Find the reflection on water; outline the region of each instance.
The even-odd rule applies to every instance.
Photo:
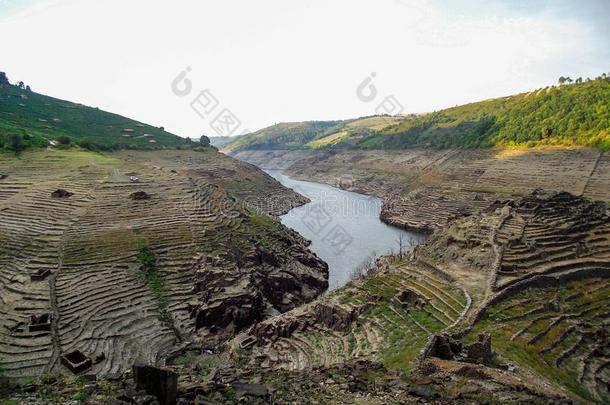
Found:
[[[282,184],[309,198],[312,202],[294,209],[280,218],[283,224],[295,230],[312,242],[310,249],[329,264],[329,283],[331,290],[342,286],[349,281],[351,274],[366,261],[399,249],[399,240],[402,235],[403,247],[423,242],[425,236],[387,225],[380,221],[379,217],[382,201],[378,198],[346,191],[327,185],[313,182],[294,180],[276,170],[267,170],[267,172]]]

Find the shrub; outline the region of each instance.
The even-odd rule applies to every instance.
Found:
[[[89,140],[88,139],[84,139],[78,142],[78,146],[84,149],[92,151],[96,150],[96,148],[94,144]]]
[[[6,145],[8,149],[16,153],[18,153],[22,151],[25,147],[22,136],[17,134],[9,134],[8,137],[7,141],[7,145]]]
[[[71,144],[71,140],[68,136],[64,135],[63,135],[56,137],[56,141],[61,145],[67,146]]]
[[[166,286],[162,276],[158,270],[156,264],[157,260],[152,250],[145,239],[140,239],[138,243],[138,253],[137,258],[142,266],[143,277],[149,286],[157,302],[159,313],[159,318],[163,321],[170,321],[168,309],[169,302],[167,296]]]

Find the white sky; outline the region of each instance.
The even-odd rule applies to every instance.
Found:
[[[200,90],[209,89],[220,103],[215,112],[228,107],[243,123],[236,133],[268,126],[277,122],[347,118],[373,114],[378,103],[393,93],[408,113],[430,111],[482,99],[513,94],[555,83],[560,75],[591,77],[610,71],[609,33],[610,1],[526,0],[499,1],[369,0],[220,0],[214,1],[94,0],[0,0],[0,71],[5,71],[11,81],[24,80],[37,92],[93,106],[156,125],[182,136],[216,135],[209,125],[212,116],[201,118],[188,105]],[[192,69],[188,76],[194,86],[190,95],[181,98],[171,91],[171,81],[188,65]],[[368,103],[356,98],[356,87],[372,72],[377,73],[373,83],[379,93],[375,100]]]

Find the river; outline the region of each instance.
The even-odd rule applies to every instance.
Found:
[[[295,230],[312,242],[310,249],[329,265],[329,289],[334,289],[342,286],[348,282],[355,271],[375,258],[391,252],[397,252],[401,243],[405,251],[409,246],[424,242],[424,235],[408,231],[388,225],[380,221],[379,217],[382,201],[378,198],[343,190],[324,184],[293,179],[276,170],[265,171],[285,186],[309,198],[312,202],[293,209],[281,217],[281,222],[286,226]]]

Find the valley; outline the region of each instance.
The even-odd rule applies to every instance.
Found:
[[[566,191],[596,200],[610,201],[610,153],[596,149],[555,147],[538,148],[486,149],[456,149],[444,150],[416,149],[384,151],[342,150],[248,150],[231,152],[232,156],[266,169],[278,169],[295,178],[319,182],[370,195],[374,195],[383,199],[382,220],[394,225],[429,232],[443,228],[451,219],[475,213],[497,198],[524,195],[539,188]]]
[[[323,403],[335,404],[470,403],[607,403],[610,399],[610,210],[610,156],[604,143],[608,127],[603,106],[590,112],[585,101],[589,89],[595,102],[608,96],[607,78],[590,82],[480,102],[423,115],[361,117],[349,120],[282,123],[234,138],[220,153],[203,135],[198,143],[114,114],[38,94],[9,84],[0,86],[0,137],[3,143],[0,166],[0,398],[8,404],[124,404]],[[350,194],[350,205],[328,206],[327,216],[355,233],[352,249],[337,250],[327,234],[315,238],[303,226],[303,212],[323,201],[323,192],[331,193],[331,202]],[[520,138],[515,131],[533,116],[523,108],[532,108],[558,129],[537,140],[538,127]],[[571,124],[561,119],[571,101],[585,119],[570,139]],[[368,212],[339,217],[339,209],[361,202]]]

